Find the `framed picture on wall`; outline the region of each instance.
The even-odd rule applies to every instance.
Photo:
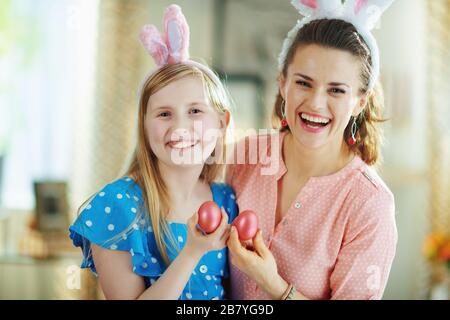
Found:
[[[38,230],[43,232],[54,231],[66,231],[69,225],[67,191],[67,182],[43,181],[34,181],[34,188],[36,204],[36,210],[37,226]]]

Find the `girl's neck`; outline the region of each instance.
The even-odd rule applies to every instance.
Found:
[[[160,163],[159,168],[162,178],[167,188],[171,201],[175,203],[179,203],[188,202],[195,198],[200,187],[202,187],[204,183],[200,178],[201,173],[203,169],[203,166],[184,167],[169,167]]]
[[[304,179],[308,179],[310,177],[318,177],[331,175],[346,166],[354,157],[354,155],[344,143],[338,144],[331,146],[327,145],[323,147],[314,149],[303,147],[290,132],[286,134],[283,143],[283,156],[288,172]]]

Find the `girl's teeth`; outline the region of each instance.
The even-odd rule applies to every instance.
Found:
[[[179,143],[171,144],[171,147],[177,149],[181,149],[189,147],[191,147],[196,143],[185,142],[181,142]]]

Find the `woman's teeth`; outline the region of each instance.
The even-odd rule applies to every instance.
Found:
[[[315,127],[326,126],[331,120],[327,118],[318,117],[312,116],[302,113],[300,115],[301,118],[307,125]]]

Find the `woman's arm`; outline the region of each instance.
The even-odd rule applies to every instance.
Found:
[[[131,258],[131,254],[123,251],[116,251],[105,249],[92,244],[92,252],[101,287],[104,293],[106,299],[112,299],[133,300],[137,299],[148,300],[154,299],[163,300],[175,300],[179,298],[194,269],[205,252],[212,250],[219,250],[223,248],[228,237],[228,217],[222,209],[222,220],[221,224],[216,231],[208,235],[201,234],[196,228],[198,216],[196,213],[188,222],[188,239],[186,244],[177,257],[169,266],[157,281],[150,287],[145,290],[145,284],[143,278],[132,271]]]
[[[264,291],[274,300],[281,299],[288,289],[290,285],[278,273],[275,259],[270,251],[265,244],[261,234],[261,230],[259,230],[253,241],[254,251],[246,248],[239,240],[237,233],[236,228],[232,226],[229,239],[227,243],[230,253],[231,263],[256,282],[260,288]],[[300,293],[296,287],[297,291],[292,298],[295,300],[307,300],[307,298]]]

